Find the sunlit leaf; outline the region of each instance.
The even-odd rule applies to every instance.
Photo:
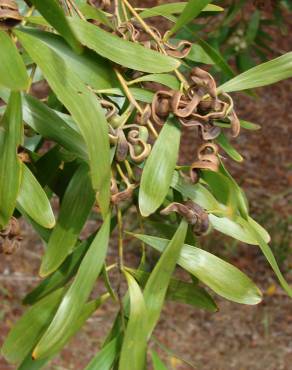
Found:
[[[20,209],[25,211],[26,214],[30,216],[33,220],[42,226],[46,228],[52,228],[55,224],[55,220],[53,212],[48,198],[45,192],[32,173],[26,165],[22,165],[22,178],[18,196],[17,199],[17,203],[20,207]]]
[[[19,92],[12,92],[5,112],[0,123],[0,229],[2,229],[8,222],[13,213],[20,186],[22,174],[22,170],[21,163],[17,155],[17,150],[23,139],[23,129],[21,105],[21,97]]]
[[[261,300],[261,293],[254,283],[243,273],[235,267],[210,253],[198,248],[185,244],[182,248],[180,256],[177,263],[183,268],[195,276],[215,292],[220,295],[229,300],[240,303],[253,305],[259,303]],[[169,240],[159,238],[147,235],[132,234],[137,238],[143,241],[162,253],[167,247]]]
[[[70,25],[68,22],[63,10],[60,6],[59,2],[56,0],[31,0],[32,3],[36,8],[48,22],[50,24],[60,33],[77,53],[81,53],[82,47]]]
[[[169,189],[177,161],[180,141],[180,131],[176,124],[175,118],[171,117],[164,125],[157,140],[154,145],[150,155],[147,160],[142,175],[139,193],[139,205],[141,213],[145,218],[157,210],[157,209],[162,203]]]
[[[230,143],[226,136],[222,133],[216,138],[216,140],[217,142],[226,153],[234,160],[238,162],[242,162],[243,161],[243,157],[240,154]]]
[[[135,83],[146,82],[156,82],[163,85],[167,86],[174,90],[179,90],[180,86],[180,84],[178,80],[175,76],[168,74],[148,74],[131,81],[131,85]]]
[[[263,86],[269,85],[290,77],[292,77],[292,52],[289,52],[281,56],[272,60],[259,65],[239,75],[228,81],[219,87],[219,91],[229,92],[250,89]]]
[[[83,306],[87,300],[92,290],[96,280],[102,268],[106,254],[108,245],[110,225],[110,215],[109,213],[104,222],[84,257],[73,282],[64,297],[50,325],[33,351],[33,357],[37,359],[48,357],[59,351],[67,340],[68,332],[72,326],[78,319],[82,311]]]
[[[76,122],[85,141],[87,146],[90,166],[90,174],[94,190],[98,191],[97,195],[102,214],[106,214],[109,206],[110,188],[110,158],[108,132],[108,125],[103,111],[96,97],[79,78],[77,74],[71,71],[70,66],[66,63],[66,59],[63,59],[56,53],[41,41],[25,32],[15,31],[17,34],[22,44],[30,55],[39,66],[58,98],[67,108]]]
[[[145,366],[147,342],[146,319],[147,312],[143,296],[139,286],[133,277],[128,272],[124,272],[128,283],[130,302],[130,312],[129,319],[123,341],[120,357],[119,366],[119,370],[129,370],[129,359],[131,362],[131,370],[144,370]]]
[[[12,40],[6,32],[0,30],[0,43],[1,47],[0,60],[0,86],[3,86],[12,90],[25,90],[28,85],[28,77],[25,66],[22,59],[18,52],[16,47]]]
[[[102,56],[114,62],[129,68],[144,72],[155,73],[169,72],[179,67],[180,63],[178,60],[161,54],[155,51],[146,48],[138,44],[120,38],[110,33],[105,31],[99,27],[79,19],[75,18],[70,20],[70,23],[82,43]]]

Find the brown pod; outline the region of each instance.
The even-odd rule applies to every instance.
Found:
[[[166,53],[170,56],[181,59],[186,57],[190,52],[191,51],[192,43],[188,41],[184,40],[182,40],[176,45],[174,45],[169,43],[165,43],[166,49]]]
[[[129,147],[129,145],[126,138],[124,133],[122,129],[118,129],[117,132],[118,140],[116,152],[115,156],[117,160],[117,161],[121,162],[125,160],[127,158]]]
[[[22,21],[23,17],[19,14],[17,3],[13,0],[0,0],[0,29],[4,29],[6,30],[12,28]]]
[[[173,95],[174,92],[170,91],[167,91],[159,90],[154,95],[151,107],[152,111],[152,115],[153,121],[159,125],[163,125],[166,119],[171,111],[171,99]]]

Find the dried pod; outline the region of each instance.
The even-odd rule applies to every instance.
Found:
[[[209,73],[198,67],[196,67],[192,69],[191,74],[191,80],[198,86],[204,88],[209,95],[214,98],[217,96],[216,83],[214,79]]]
[[[144,161],[149,155],[151,151],[151,145],[147,143],[148,136],[148,132],[147,128],[145,133],[145,127],[142,126],[139,130],[131,130],[128,135],[129,144],[130,156],[133,161],[137,163],[140,163]]]
[[[13,0],[0,0],[0,29],[8,29],[12,28],[22,21],[23,17],[19,14],[18,7],[15,1]]]
[[[178,91],[173,94],[173,96],[171,102],[172,110],[175,115],[179,117],[184,118],[190,116],[196,109],[202,97],[201,95],[197,94],[193,95],[192,99],[189,101],[185,101],[186,97],[180,92]]]
[[[20,241],[17,239],[13,239],[11,240],[7,238],[1,240],[0,243],[0,254],[2,253],[7,255],[11,255],[13,254],[19,249],[20,245]]]
[[[170,91],[166,91],[160,90],[155,93],[152,103],[152,117],[155,123],[159,125],[163,125],[171,110],[171,99],[174,93],[174,92]]]
[[[160,212],[163,215],[167,215],[171,213],[171,212],[175,212],[181,215],[192,227],[192,231],[197,235],[202,235],[208,230],[209,224],[208,214],[204,210],[204,209],[197,204],[192,201],[188,201],[183,204],[175,202],[171,204]]]
[[[111,119],[113,116],[117,115],[118,111],[116,106],[113,103],[103,99],[99,101],[101,105],[106,111],[106,116],[107,120]]]
[[[111,203],[115,205],[115,204],[119,204],[120,202],[128,200],[132,198],[133,192],[136,186],[137,185],[131,184],[129,185],[128,185],[126,189],[120,192],[118,192],[112,195],[111,198]]]
[[[185,58],[189,53],[191,49],[192,45],[192,43],[188,41],[184,40],[182,40],[176,45],[174,45],[169,43],[165,43],[166,49],[167,50],[165,50],[168,55],[177,58]]]
[[[217,155],[218,153],[218,147],[216,144],[212,143],[205,143],[199,148],[198,153],[198,160],[191,164],[190,172],[190,176],[192,180],[197,180],[197,170],[200,169],[207,169],[212,171],[217,172],[219,167],[219,160]]]
[[[116,152],[115,156],[117,160],[117,161],[121,162],[125,160],[127,158],[129,146],[126,138],[124,133],[122,129],[118,129],[117,132],[118,139]]]
[[[9,221],[8,225],[2,230],[0,231],[0,235],[4,237],[7,237],[11,239],[20,235],[20,226],[18,220],[14,217],[12,217]]]
[[[237,115],[234,110],[233,110],[229,116],[228,118],[230,119],[231,123],[231,133],[233,137],[237,137],[239,135],[241,126],[240,127],[240,122],[237,116]]]

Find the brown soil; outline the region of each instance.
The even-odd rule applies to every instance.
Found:
[[[291,301],[280,289],[273,274],[256,248],[239,244],[235,247],[231,240],[223,240],[216,235],[206,247],[229,260],[251,276],[265,293],[263,303],[255,307],[244,306],[225,301],[215,297],[221,310],[217,313],[208,313],[178,304],[167,303],[155,334],[160,341],[175,352],[177,357],[181,357],[193,364],[196,370],[288,370],[292,368],[292,349],[291,345],[292,327]],[[257,91],[259,96],[257,100],[241,95],[236,96],[236,108],[240,117],[262,125],[262,130],[257,132],[243,132],[234,143],[245,159],[245,163],[234,165],[228,159],[228,164],[236,178],[246,190],[252,205],[252,212],[257,219],[263,220],[273,235],[275,252],[280,256],[284,253],[285,261],[282,267],[286,272],[287,279],[292,283],[292,269],[291,245],[281,243],[283,231],[280,225],[291,220],[291,200],[287,191],[292,185],[291,127],[292,115],[292,106],[291,101],[292,86],[291,80]],[[24,226],[24,239],[22,247],[14,256],[2,257],[0,263],[0,320],[2,320],[0,335],[0,344],[9,329],[24,310],[20,302],[24,295],[38,282],[37,273],[43,247],[28,226]],[[109,327],[116,308],[108,302],[96,312],[83,329],[54,361],[45,368],[49,370],[78,370],[83,368],[97,351]],[[159,350],[169,369],[188,370],[192,367],[172,355],[167,355]],[[183,153],[185,160],[192,160],[195,151],[192,146],[196,134],[187,134],[184,141],[187,149]],[[291,36],[284,38],[279,33],[276,40],[276,54],[287,51],[291,45]],[[0,358],[0,370],[16,369]],[[135,255],[129,249],[128,260],[133,266],[136,261]],[[115,246],[111,247],[109,259],[113,259]],[[292,26],[287,23],[291,34]]]

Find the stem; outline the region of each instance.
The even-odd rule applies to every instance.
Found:
[[[86,20],[86,19],[79,9],[76,5],[74,0],[67,0],[71,5],[74,9],[77,14],[81,19]]]
[[[127,0],[122,0],[123,3],[127,6],[129,10],[139,22],[147,33],[153,38],[158,45],[161,51],[164,55],[167,55],[166,50],[165,52],[163,40],[160,39],[151,29],[147,24],[140,16]],[[189,85],[187,81],[184,77],[178,70],[179,69],[175,69],[175,73],[178,78],[186,89],[188,89]]]
[[[124,182],[127,186],[127,187],[131,185],[128,178],[126,177],[119,164],[117,163],[116,162],[116,167],[118,171],[119,174]]]
[[[33,64],[32,67],[31,74],[30,74],[28,86],[26,90],[26,93],[30,93],[29,92],[31,88],[31,86],[33,82],[33,80],[36,70],[37,67],[36,64]]]
[[[133,104],[139,112],[141,114],[143,114],[143,110],[138,103],[132,94],[127,85],[127,83],[121,74],[117,69],[114,69],[117,76],[125,93],[131,104]],[[158,134],[150,120],[147,121],[147,126],[154,136],[156,139],[158,136]]]
[[[118,226],[118,256],[119,254],[118,265],[120,274],[119,283],[117,289],[117,294],[120,307],[122,324],[123,331],[125,331],[126,326],[125,319],[125,315],[122,296],[121,291],[121,284],[124,266],[123,253],[123,227],[122,212],[118,205],[116,207]]]
[[[131,167],[128,161],[129,160],[126,160],[124,161],[125,165],[129,178],[133,180],[134,182],[135,180],[135,176]]]
[[[119,10],[119,0],[114,0],[114,8],[116,19],[117,17],[118,26],[120,26],[122,22],[120,17]]]

